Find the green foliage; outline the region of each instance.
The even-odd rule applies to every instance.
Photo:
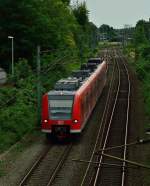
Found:
[[[32,0],[27,0],[17,1],[7,0],[0,3],[0,23],[1,27],[0,32],[0,39],[2,47],[2,51],[0,51],[0,58],[4,66],[8,66],[8,62],[10,57],[11,47],[10,42],[8,39],[8,35],[14,35],[15,54],[15,58],[21,57],[22,58],[32,59],[35,52],[36,45],[40,44],[43,48],[58,48],[62,46],[70,45],[70,40],[74,40],[73,31],[77,25],[74,17],[67,6],[60,0],[48,0],[44,1],[36,0],[38,1]]]
[[[143,20],[139,20],[141,21],[138,21],[135,28],[134,39],[133,43],[129,46],[126,48],[126,52],[131,53],[133,50],[135,54],[135,56],[133,64],[136,70],[138,77],[142,82],[143,87],[142,88],[144,97],[145,105],[146,112],[150,119],[150,116],[150,76],[150,36],[149,32],[150,28],[150,22],[147,22]]]
[[[0,177],[4,176],[5,174],[6,176],[6,172],[4,171],[5,163],[4,161],[0,160]]]
[[[135,42],[141,43],[139,42],[146,43],[147,41],[147,44],[149,39],[150,41],[150,36],[149,32],[150,26],[150,22],[147,22],[143,20],[141,20],[137,22],[135,30]]]
[[[69,5],[70,1],[68,0],[24,0],[20,1],[6,0],[4,1],[0,0],[0,38],[1,44],[0,57],[1,65],[6,67],[6,70],[9,71],[11,56],[11,43],[8,39],[8,35],[14,36],[15,58],[14,68],[15,73],[13,78],[10,74],[9,77],[8,86],[0,89],[0,105],[2,106],[0,109],[0,152],[3,151],[20,139],[23,135],[34,128],[37,122],[37,85],[36,62],[36,49],[37,45],[41,45],[41,51],[40,55],[41,59],[41,75],[40,79],[41,83],[41,91],[44,93],[52,88],[55,82],[59,79],[70,75],[71,71],[79,67],[81,63],[86,62],[87,57],[91,56],[96,49],[98,43],[97,40],[97,28],[94,24],[89,22],[88,15],[88,11],[85,3],[78,4],[73,10]]]
[[[1,107],[8,101],[6,100],[10,100],[13,96],[14,98],[17,92],[17,89],[13,87],[3,87],[5,88],[0,88],[0,107]]]
[[[141,57],[147,60],[149,60],[150,58],[150,45],[146,45],[148,46],[144,46],[141,50]]]
[[[113,41],[116,35],[114,30],[112,26],[111,28],[109,25],[104,24],[100,26],[99,29],[100,33],[104,33],[107,34],[108,40]]]
[[[87,10],[85,2],[84,2],[80,4],[77,4],[77,5],[74,9],[73,11],[76,18],[78,22],[81,26],[85,26],[88,22],[88,10]]]
[[[11,54],[11,43],[8,38],[8,34],[14,36],[15,58],[17,62],[19,58],[23,58],[28,59],[31,67],[35,68],[34,60],[33,60],[36,53],[36,46],[41,45],[42,50],[52,49],[58,49],[65,48],[69,51],[73,49],[78,49],[82,48],[87,50],[91,45],[92,40],[90,39],[92,34],[95,35],[96,32],[93,33],[93,29],[91,25],[88,20],[88,11],[85,3],[78,4],[73,10],[69,6],[69,0],[43,0],[45,1],[37,0],[26,0],[18,1],[8,0],[4,1],[0,0],[0,38],[1,44],[0,57],[1,65],[5,67],[5,69],[9,70]]]
[[[70,4],[70,0],[62,0],[62,2],[67,4],[68,6]]]
[[[22,59],[15,67],[15,75],[14,79],[15,79],[16,88],[12,87],[13,86],[1,88],[0,91],[1,102],[0,115],[0,151],[6,150],[10,145],[14,144],[14,142],[18,141],[25,133],[31,130],[32,130],[35,125],[36,119],[35,105],[36,101],[35,83],[35,78],[33,73],[27,61],[27,60]],[[3,104],[6,103],[6,105]]]
[[[138,76],[138,77],[140,80],[144,80],[145,79],[147,74],[149,70],[148,64],[147,61],[146,61],[142,58],[140,58],[137,62],[136,60],[136,65],[135,65]]]
[[[135,67],[138,77],[142,82],[143,87],[142,87],[145,103],[145,107],[147,115],[150,117],[150,82],[149,84],[150,80],[150,61],[148,61],[141,57],[141,58],[138,59],[135,64],[136,64]]]
[[[150,80],[150,75],[147,75],[146,79],[144,79],[143,83],[144,81],[143,90],[144,98],[145,102],[145,106],[146,112],[150,120],[150,82],[149,84]]]
[[[135,42],[135,46],[138,42],[138,44],[145,44],[147,42],[146,33],[145,32],[143,23],[141,24],[142,23],[138,23],[135,30],[134,40]]]
[[[10,145],[14,144],[14,142],[20,139],[26,132],[30,131],[34,126],[36,121],[35,117],[36,119],[34,104],[26,99],[29,99],[23,95],[23,94],[19,92],[17,95],[16,100],[14,104],[8,107],[4,107],[4,108],[0,110],[0,124],[1,122],[0,129],[0,151],[7,149]]]

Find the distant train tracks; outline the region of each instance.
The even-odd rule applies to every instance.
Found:
[[[40,185],[41,186],[50,186],[53,182],[54,181],[57,174],[63,165],[70,152],[72,148],[72,143],[64,145],[49,146],[51,147],[47,146],[43,152],[39,157],[34,163],[32,167],[28,170],[26,174],[20,182],[19,186],[31,185],[34,186]],[[54,156],[55,154],[55,158]]]
[[[126,167],[127,149],[128,131],[128,127],[130,104],[130,82],[129,73],[125,63],[121,55],[114,51],[114,57],[115,55],[114,62],[115,62],[113,70],[109,89],[106,103],[101,121],[99,130],[93,151],[90,160],[84,163],[88,163],[87,168],[83,177],[82,181],[80,185],[90,185],[97,186],[95,185],[108,186],[112,185],[117,186],[125,186],[125,175]],[[118,76],[115,75],[118,71]],[[115,158],[121,158],[119,160]],[[117,84],[115,81],[116,78]]]

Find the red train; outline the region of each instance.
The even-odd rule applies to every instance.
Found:
[[[63,136],[67,134],[74,133],[79,133],[83,130],[88,119],[105,85],[106,81],[107,66],[106,62],[98,58],[93,58],[88,61],[88,63],[81,66],[81,70],[74,71],[72,77],[65,79],[60,80],[55,84],[55,89],[50,91],[43,96],[42,103],[42,131],[48,134],[52,133],[56,136]]]

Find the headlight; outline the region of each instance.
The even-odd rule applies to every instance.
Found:
[[[49,121],[45,119],[44,122],[45,123],[47,123]]]
[[[76,119],[72,122],[77,123],[78,123],[78,120]]]

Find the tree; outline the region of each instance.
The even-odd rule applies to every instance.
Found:
[[[67,4],[68,6],[70,4],[70,0],[62,0],[62,2]]]
[[[95,24],[94,24],[91,22],[89,22],[87,28],[88,26],[88,33],[89,37],[88,35],[89,39],[89,44],[92,50],[93,49],[94,49],[98,43],[98,29]]]
[[[115,36],[115,32],[113,28],[113,27],[110,26],[106,24],[104,24],[100,26],[99,29],[100,33],[106,34],[108,39],[109,40],[113,40]]]
[[[146,36],[147,35],[145,26],[146,22],[143,20],[141,20],[137,22],[134,35],[134,40],[135,46],[138,44],[143,45],[144,43],[144,45],[148,43],[148,40]]]
[[[80,4],[77,4],[77,5],[74,9],[73,11],[78,23],[82,26],[84,27],[88,22],[89,18],[88,20],[88,13],[89,13],[86,6],[85,2],[84,2]]]
[[[2,61],[3,65],[8,68],[8,66],[10,59],[11,45],[8,39],[8,35],[14,36],[15,52],[15,60],[17,61],[18,58],[27,58],[31,62],[35,53],[37,45],[41,45],[43,49],[44,48],[48,49],[47,48],[51,49],[63,47],[70,46],[70,40],[75,46],[73,33],[76,28],[77,23],[73,14],[67,6],[66,3],[70,1],[64,1],[64,3],[60,0],[47,0],[43,1],[39,0],[26,0],[18,1],[8,0],[4,1],[0,0],[0,40],[2,49],[0,52],[0,61]]]
[[[8,41],[8,35],[14,36],[15,56],[15,64],[19,58],[24,58],[28,60],[30,65],[35,69],[34,57],[36,54],[36,49],[37,45],[41,45],[42,50],[61,50],[63,49],[68,50],[68,54],[72,49],[82,48],[80,46],[83,48],[89,48],[92,33],[94,36],[95,34],[93,29],[90,25],[88,17],[88,11],[85,3],[78,4],[73,10],[69,6],[69,0],[15,0],[17,1],[11,0],[0,0],[0,39],[1,45],[0,56],[1,66],[8,70],[9,65],[11,60],[11,44],[9,39]],[[81,45],[81,40],[83,41]]]

